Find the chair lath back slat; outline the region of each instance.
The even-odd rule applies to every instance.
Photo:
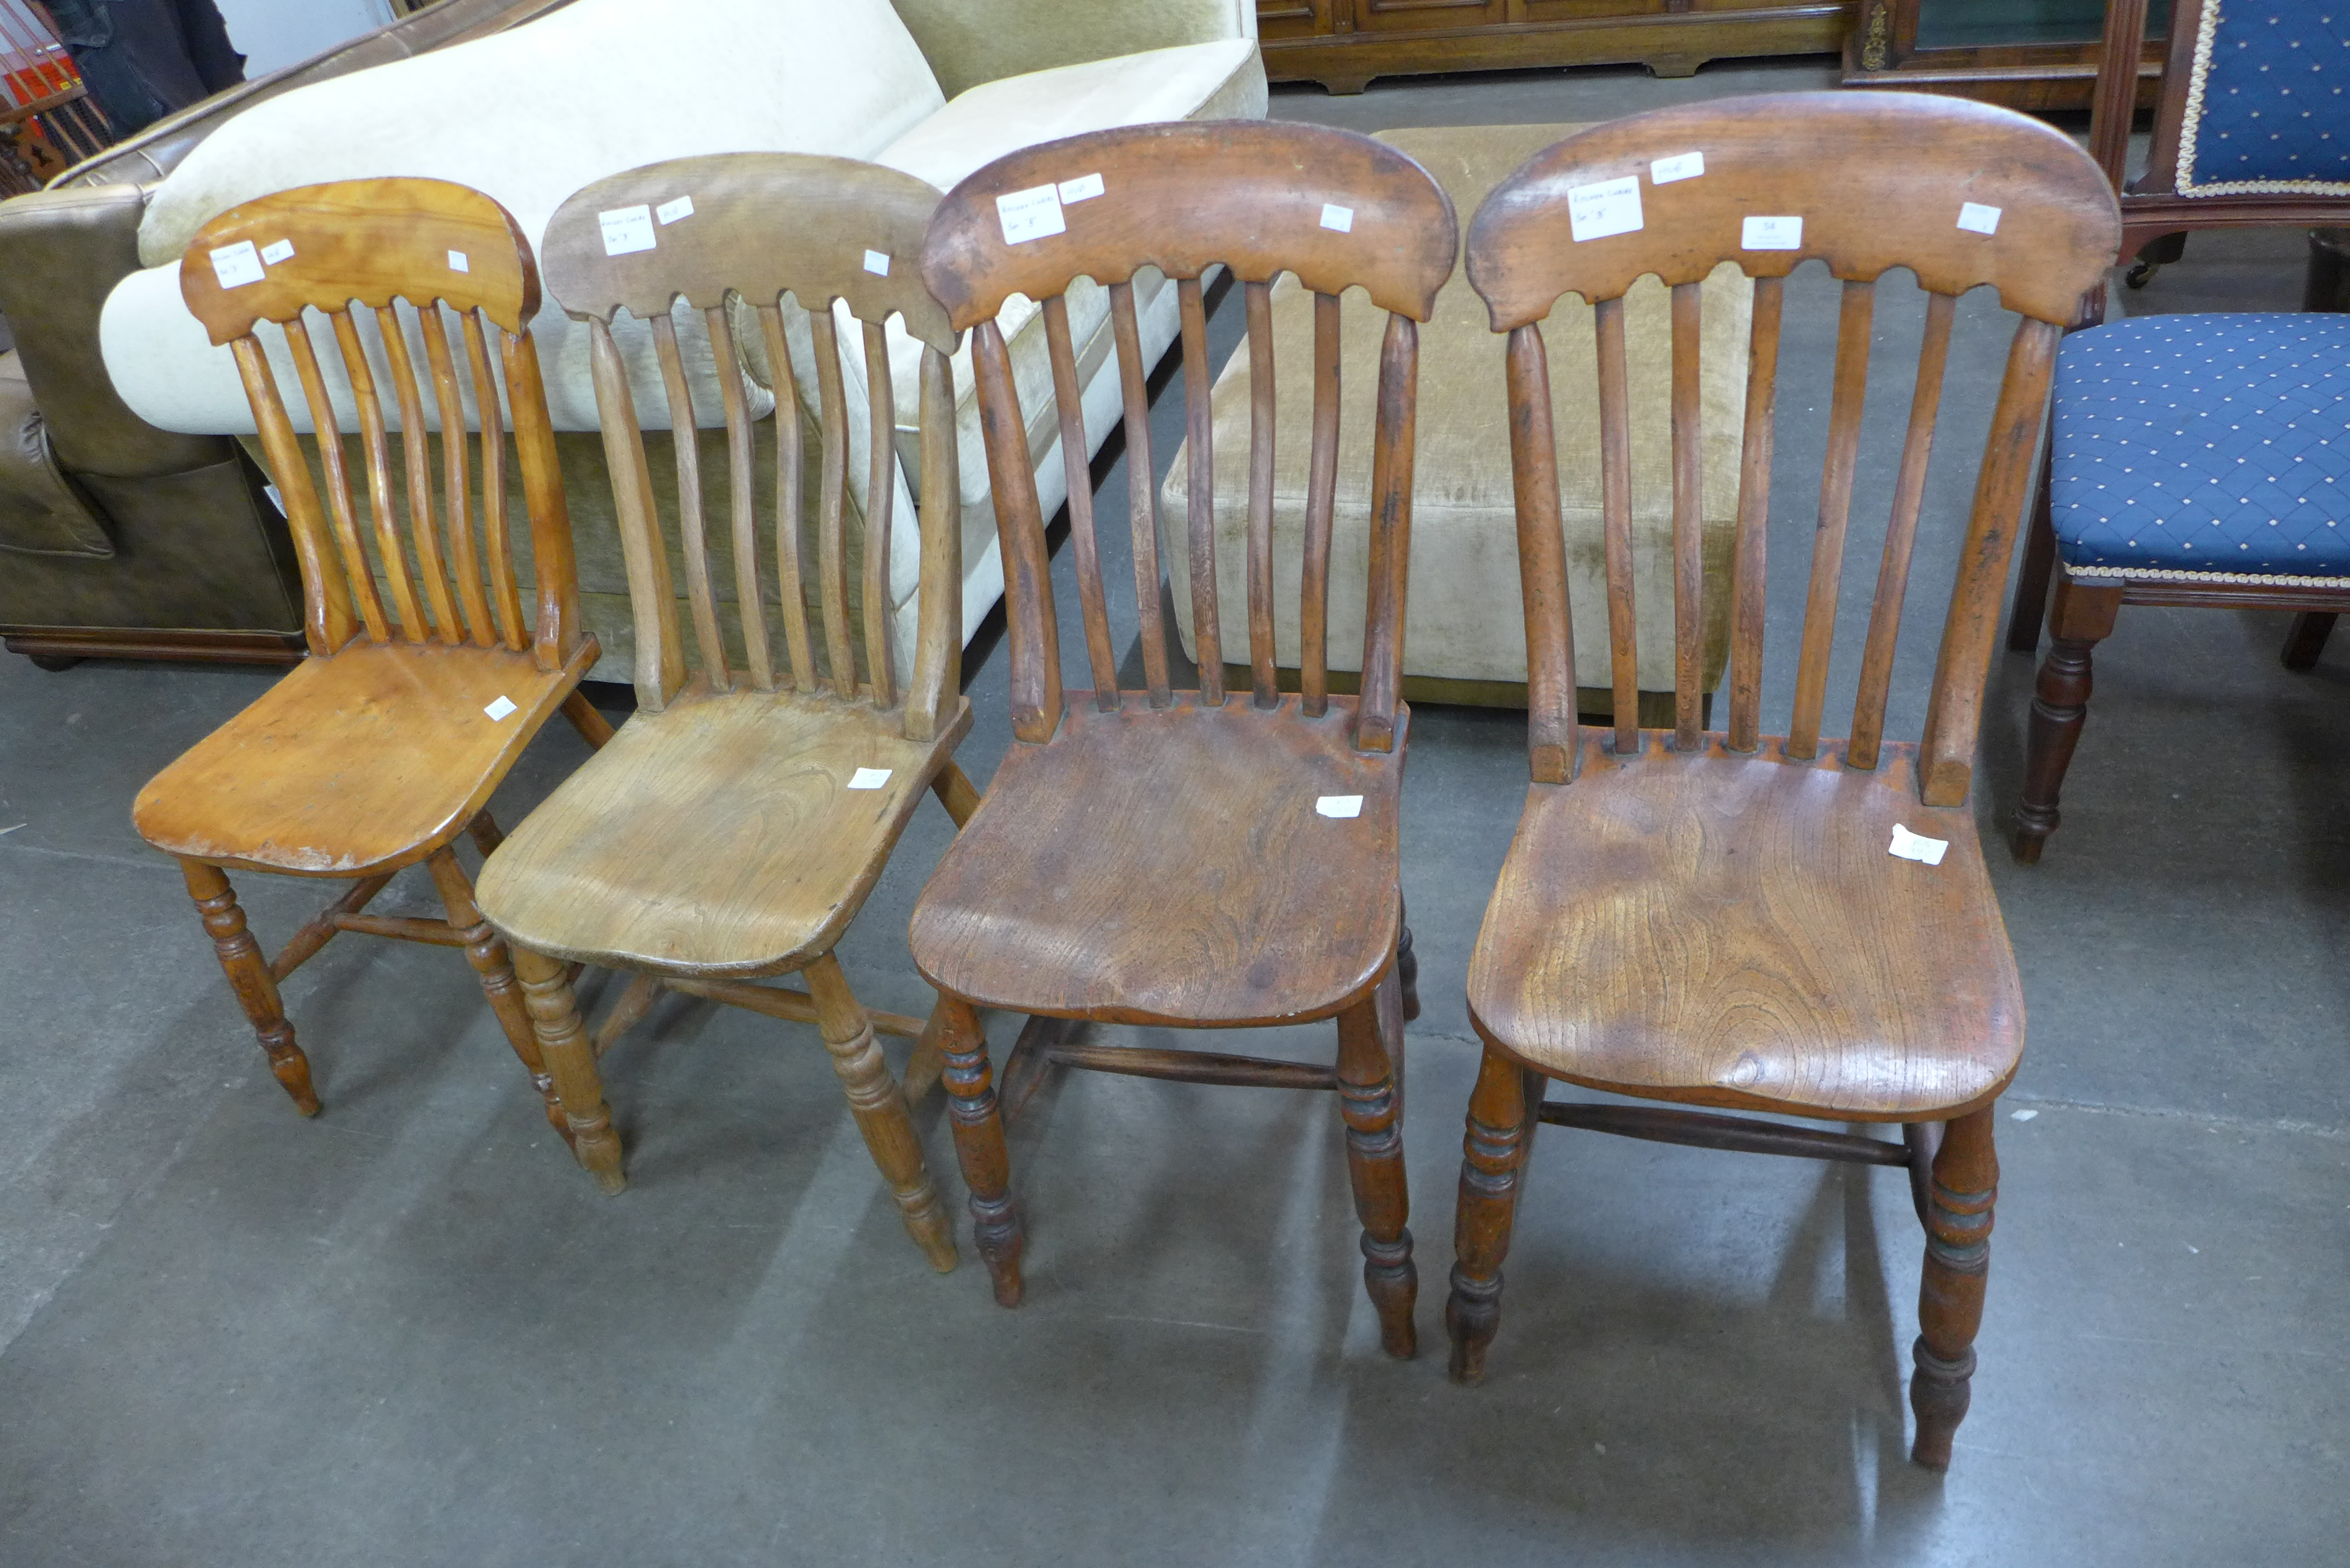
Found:
[[[1996,597],[2002,587],[2061,325],[2112,258],[2119,218],[2096,166],[2063,135],[2007,110],[1910,95],[1846,93],[1735,99],[1633,117],[1574,137],[1532,160],[1489,195],[1471,226],[1468,269],[1498,331],[1509,333],[1509,391],[1529,649],[1530,753],[1536,779],[1565,783],[1575,767],[1575,692],[1542,320],[1568,292],[1595,305],[1599,382],[1603,509],[1617,752],[1637,753],[1637,657],[1629,543],[1630,464],[1622,301],[1635,279],[1653,272],[1673,289],[1672,416],[1676,694],[1674,745],[1700,747],[1697,703],[1704,594],[1699,545],[1699,283],[1724,258],[1756,278],[1731,602],[1731,686],[1726,744],[1751,752],[1758,743],[1767,528],[1783,278],[1806,259],[1821,258],[1843,286],[1826,448],[1786,754],[1817,755],[1865,407],[1876,281],[1891,267],[1909,268],[1929,294],[1926,335],[1868,628],[1847,763],[1875,767],[1958,296],[1987,284],[2020,316],[1952,590],[1920,748],[1918,784],[1928,805],[1957,804],[1968,791]],[[1614,181],[1642,203],[1631,225],[1577,242],[1569,198]],[[1651,162],[1701,151],[1702,176],[1653,184]]]
[[[598,402],[619,499],[639,637],[639,703],[658,710],[687,679],[662,532],[613,321],[621,310],[650,325],[664,385],[677,462],[681,544],[697,665],[710,688],[775,690],[778,675],[761,595],[755,430],[734,335],[736,305],[755,319],[776,395],[775,574],[786,670],[793,687],[903,710],[905,733],[929,739],[960,688],[961,578],[951,370],[956,336],[912,265],[937,193],[912,177],[854,161],[796,154],[740,153],[657,163],[597,182],[569,198],[550,223],[546,246],[549,287],[568,312],[590,322],[599,358]],[[897,409],[886,325],[894,315],[922,346],[921,415],[948,421],[947,440],[923,433],[920,576],[912,675],[898,668],[891,538],[895,524]],[[731,669],[723,599],[710,560],[693,383],[673,309],[681,299],[697,310],[715,374],[728,445],[728,536],[744,669]],[[802,535],[806,449],[787,296],[806,312],[819,433],[815,586],[817,626],[810,626]],[[836,308],[858,323],[871,438],[858,582],[850,582],[850,396]]]
[[[232,345],[303,564],[311,650],[329,654],[351,637],[521,649],[525,643],[504,503],[505,403],[511,404],[531,519],[541,606],[534,639],[541,662],[559,667],[580,638],[567,519],[528,323],[538,304],[536,270],[514,220],[486,195],[442,181],[374,180],[302,187],[242,205],[210,222],[192,242],[182,268],[182,293],[215,343]],[[357,416],[372,527],[361,531],[343,452],[338,414],[306,311],[328,322]],[[282,329],[317,442],[326,495],[323,506],[256,328],[265,321]],[[449,332],[453,315],[465,336],[476,414],[468,415]],[[504,399],[489,367],[485,332],[495,329],[507,371]],[[409,337],[421,341],[433,394],[429,411]],[[380,375],[359,326],[359,311],[370,313],[380,345]],[[390,439],[395,417],[402,447],[396,486]],[[431,445],[442,443],[438,501]],[[480,422],[478,462],[467,427]],[[392,598],[388,616],[378,578]]]
[[[1349,133],[1257,121],[1156,125],[1089,134],[1016,152],[978,171],[948,194],[926,242],[922,273],[957,326],[971,330],[1005,564],[1015,734],[1032,742],[1049,739],[1060,722],[1059,657],[1035,478],[995,317],[1014,292],[1042,301],[1062,423],[1078,587],[1098,708],[1119,706],[1076,403],[1079,386],[1064,294],[1081,276],[1107,286],[1124,406],[1136,597],[1146,703],[1162,709],[1173,701],[1159,590],[1159,526],[1136,279],[1150,268],[1173,283],[1184,362],[1189,488],[1183,528],[1189,578],[1175,593],[1191,618],[1202,708],[1226,701],[1217,585],[1213,430],[1203,290],[1211,267],[1225,267],[1243,284],[1252,350],[1247,584],[1252,702],[1275,708],[1272,527],[1274,373],[1268,289],[1286,271],[1316,295],[1315,406],[1301,602],[1301,710],[1311,716],[1327,712],[1326,597],[1337,441],[1339,295],[1358,285],[1391,317],[1381,358],[1364,674],[1355,733],[1357,745],[1380,751],[1393,744],[1407,576],[1417,320],[1426,320],[1457,250],[1457,226],[1442,190],[1404,153]]]

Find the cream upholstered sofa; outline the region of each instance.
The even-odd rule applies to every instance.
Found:
[[[255,427],[229,352],[212,347],[180,299],[178,257],[203,223],[244,199],[307,182],[396,175],[445,178],[483,189],[511,210],[535,244],[559,202],[593,179],[647,163],[722,151],[792,151],[867,159],[913,173],[943,190],[1004,151],[1088,130],[1179,118],[1261,118],[1267,101],[1251,0],[1158,0],[1147,6],[1064,6],[1024,0],[579,0],[523,28],[307,88],[254,108],[203,142],[155,189],[138,234],[142,269],[121,281],[108,299],[100,332],[109,375],[130,409],[164,430],[250,436]],[[626,680],[632,658],[631,621],[597,426],[586,331],[548,299],[536,322],[578,545],[584,607],[604,649],[599,678]],[[966,347],[956,361],[967,634],[1001,594],[1003,578]],[[1024,300],[1003,316],[1047,514],[1066,498],[1041,317]],[[1116,424],[1119,400],[1104,292],[1071,294],[1089,449]],[[910,656],[916,574],[914,430],[894,431],[900,455],[892,555],[901,658]],[[624,317],[619,333],[647,424],[666,419],[648,327]],[[1175,293],[1152,279],[1138,288],[1145,354],[1155,360],[1177,334]],[[699,332],[685,332],[699,422],[723,424],[713,362]],[[891,327],[897,409],[912,418],[920,349]],[[755,416],[775,405],[756,332],[737,336]],[[861,510],[869,448],[862,400],[852,398],[850,482]],[[720,509],[728,492],[723,442],[703,442],[704,491]],[[792,334],[806,408],[816,397],[804,317]],[[850,387],[864,379],[858,334],[841,334]],[[656,490],[675,490],[665,441],[652,443]],[[347,441],[359,427],[346,383],[333,389]],[[669,84],[639,109],[633,83]],[[291,385],[283,342],[269,343]]]

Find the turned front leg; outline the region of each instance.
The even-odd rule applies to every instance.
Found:
[[[1954,1435],[1969,1408],[1970,1378],[1977,1364],[1973,1345],[1981,1318],[1998,1174],[1993,1141],[1993,1107],[1987,1106],[1949,1123],[1933,1162],[1919,1309],[1920,1333],[1913,1349],[1916,1370],[1910,1384],[1910,1401],[1918,1421],[1912,1460],[1936,1469],[1949,1466]]]
[[[2124,590],[2117,587],[2083,587],[2068,576],[2059,581],[2050,616],[2051,647],[2039,671],[2030,714],[2024,782],[2014,819],[2012,854],[2022,863],[2037,864],[2045,841],[2059,824],[2058,799],[2085,719],[2085,711],[2093,688],[2092,649],[2113,630]]]
[[[990,1273],[996,1301],[1005,1308],[1018,1305],[1024,1291],[1020,1264],[1024,1241],[1021,1221],[1009,1190],[1009,1160],[984,1035],[974,1011],[962,1000],[942,996],[940,1002],[944,1064],[942,1079],[950,1097],[949,1111],[958,1158],[969,1192],[969,1206],[974,1220],[974,1241]]]
[[[285,1013],[276,982],[224,872],[198,859],[183,858],[180,861],[187,886],[196,904],[228,982],[254,1028],[274,1075],[304,1116],[316,1116],[321,1107],[313,1087],[308,1062]]]
[[[1530,1150],[1544,1081],[1489,1047],[1484,1054],[1468,1112],[1456,1214],[1455,1252],[1445,1318],[1451,1343],[1449,1374],[1456,1381],[1473,1384],[1482,1378],[1485,1350],[1497,1331],[1503,1262],[1509,1250],[1523,1166]]]
[[[1378,992],[1338,1016],[1337,1086],[1345,1125],[1350,1179],[1360,1224],[1366,1290],[1379,1316],[1383,1346],[1391,1356],[1409,1359],[1417,1350],[1413,1316],[1418,1282],[1407,1222],[1409,1203],[1393,1061],[1399,1053],[1399,1027],[1383,1016]],[[1399,1037],[1391,1044],[1386,1033],[1391,1026]],[[1378,991],[1388,992],[1393,976]]]
[[[484,918],[475,901],[472,882],[451,849],[444,847],[429,857],[428,866],[447,912],[449,923],[462,941],[498,1023],[542,1098],[545,1113],[551,1127],[568,1139],[571,1135],[552,1075],[548,1071],[504,941]]]
[[[625,1188],[621,1145],[610,1123],[590,1037],[578,1012],[567,968],[564,963],[524,947],[515,947],[511,956],[540,1051],[550,1068],[567,1136],[577,1161],[608,1194],[616,1194]]]
[[[857,1122],[875,1163],[889,1185],[908,1232],[939,1272],[950,1272],[957,1261],[948,1217],[923,1164],[920,1147],[906,1103],[876,1043],[868,1015],[855,997],[834,955],[827,952],[803,971],[819,1013],[819,1028]]]

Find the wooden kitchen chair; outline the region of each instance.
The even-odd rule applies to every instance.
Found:
[[[1448,1321],[1455,1378],[1477,1380],[1492,1334],[1519,1179],[1536,1120],[1700,1146],[1908,1167],[1928,1235],[1916,1358],[1917,1460],[1943,1466],[1968,1397],[1996,1184],[1991,1106],[2017,1070],[2024,1026],[2019,980],[1968,806],[1982,689],[2056,345],[2077,296],[2111,262],[2118,230],[2113,202],[2094,163],[2060,133],[2015,113],[1952,99],[1859,91],[1732,99],[1623,119],[1560,142],[1496,187],[1471,223],[1467,272],[1507,343],[1507,376],[1529,662],[1531,787],[1471,963],[1468,1002],[1486,1051],[1469,1113]],[[1618,721],[1635,712],[1623,296],[1650,271],[1673,288],[1674,608],[1680,676],[1672,731],[1579,731],[1542,320],[1568,291],[1596,303],[1609,624]],[[1764,571],[1783,277],[1814,256],[1844,282],[1826,453],[1791,720],[1783,736],[1760,732]],[[1919,742],[1885,740],[1884,715],[1958,297],[1984,284],[2020,316],[1979,470]],[[1732,608],[1731,693],[1726,733],[1700,730],[1699,283],[1725,258],[1756,277]],[[1922,348],[1847,740],[1822,740],[1826,686],[1861,427],[1876,279],[1899,266],[1929,292]],[[1646,1099],[1903,1126],[1901,1143],[1705,1113],[1544,1100],[1548,1078]],[[1638,190],[1635,227],[1575,243],[1569,201],[1614,181]],[[1702,152],[1703,176],[1653,185],[1651,161]],[[1934,842],[1935,864],[1895,857],[1912,835]]]
[[[952,1119],[982,1250],[1002,1303],[1019,1300],[1021,1243],[979,1007],[1069,1020],[1222,1028],[1338,1020],[1336,1069],[1183,1052],[1063,1044],[1054,1053],[1065,1064],[1195,1082],[1337,1089],[1372,1297],[1389,1354],[1411,1355],[1414,1289],[1399,1127],[1402,1006],[1397,811],[1409,719],[1398,697],[1409,545],[1418,337],[1458,248],[1450,200],[1404,153],[1349,132],[1237,121],[1149,126],[1089,134],[1013,153],[968,177],[942,202],[924,249],[923,275],[959,327],[970,328],[1005,572],[1014,745],[918,903],[909,935],[916,963],[941,992]],[[1389,317],[1378,369],[1367,628],[1359,698],[1329,691],[1325,634],[1340,384],[1339,295],[1357,285]],[[1065,291],[1080,275],[1108,286],[1123,386],[1143,690],[1120,691],[1097,547]],[[1251,691],[1224,690],[1213,556],[1211,418],[1201,280],[1219,263],[1243,283],[1255,384],[1248,563]],[[1271,286],[1285,270],[1316,293],[1315,431],[1303,578],[1302,693],[1276,690],[1273,628]],[[1200,690],[1172,691],[1161,615],[1156,487],[1132,279],[1146,266],[1177,280],[1191,466],[1189,597],[1199,650]],[[1073,549],[1093,690],[1064,696],[1046,543],[1018,393],[995,315],[1015,291],[1043,304],[1068,472]]]
[[[178,857],[228,977],[282,1085],[306,1116],[319,1110],[308,1063],[282,1009],[278,983],[342,930],[464,948],[508,1039],[541,1091],[550,1120],[592,1172],[618,1157],[584,1048],[540,1053],[527,1010],[551,1004],[564,977],[552,961],[509,948],[483,919],[452,842],[466,833],[486,852],[499,837],[484,805],[545,720],[559,710],[595,744],[612,732],[575,689],[598,651],[578,616],[569,524],[529,321],[539,305],[538,275],[512,217],[490,197],[445,181],[391,179],[305,186],[233,208],[199,232],[182,260],[182,288],[190,309],[234,356],[285,508],[304,584],[307,659],[270,691],[155,777],[137,797],[132,819],[146,840]],[[224,868],[354,880],[351,888],[267,961],[250,932]],[[333,402],[311,334],[327,327],[356,402],[367,456],[368,524],[355,509]],[[257,327],[281,327],[314,424],[325,480],[322,502]],[[426,862],[449,915],[446,921],[364,913],[396,871]],[[506,508],[504,427],[510,417],[522,472],[535,603],[525,614]],[[433,416],[427,409],[396,300],[420,310]],[[358,327],[372,312],[392,384],[380,387]],[[387,408],[399,418],[406,493],[395,498]],[[436,519],[429,423],[438,423],[442,493]],[[507,394],[504,416],[491,356],[494,340]]]
[[[2059,795],[2087,716],[2095,645],[2111,634],[2123,605],[2297,611],[2282,655],[2287,669],[2311,669],[2350,597],[2350,535],[2344,498],[2350,486],[2350,408],[2345,408],[2342,367],[2350,355],[2350,317],[2329,312],[2167,314],[2106,323],[2104,277],[2083,297],[2060,356],[2037,504],[2009,625],[2008,648],[2033,651],[2046,605],[2051,647],[2039,670],[2011,846],[2017,861],[2035,864],[2060,820]],[[2211,0],[2176,0],[2147,172],[2125,185],[2136,51],[2147,0],[2109,0],[2089,144],[2120,197],[2125,257],[2199,229],[2350,224],[2350,76],[2334,13],[2303,0],[2250,7]]]
[[[480,898],[492,922],[519,943],[634,974],[594,1042],[599,1054],[667,988],[819,1026],[856,1117],[915,1241],[941,1272],[956,1261],[950,1220],[925,1169],[907,1105],[875,1042],[875,1030],[920,1034],[920,1022],[862,1008],[833,953],[927,790],[960,822],[977,796],[950,756],[972,721],[960,688],[962,576],[951,354],[958,338],[915,264],[938,192],[914,177],[847,159],[745,152],[662,162],[599,181],[570,197],[551,220],[543,247],[551,291],[589,329],[593,371],[634,612],[638,708],[608,745],[530,815],[484,867]],[[920,541],[916,636],[909,670],[894,642],[892,543],[896,420],[884,326],[893,314],[922,346]],[[701,490],[696,409],[671,306],[681,296],[698,311],[721,390],[731,464],[728,516],[738,625],[723,625]],[[677,460],[679,530],[693,637],[689,650],[671,580],[670,535],[655,504],[642,429],[611,324],[621,309],[651,325]],[[763,339],[777,396],[774,536],[784,658],[777,659],[762,600],[755,443],[729,317],[732,297]],[[814,628],[802,592],[802,423],[782,296],[807,306],[822,429],[817,561],[821,624]],[[861,322],[874,434],[859,582],[848,579],[847,397],[833,301]],[[582,1031],[567,1000],[540,1019],[548,1047]],[[919,1048],[907,1089],[916,1098],[937,1078],[939,1055]],[[608,246],[605,220],[639,221],[643,249]],[[808,977],[806,993],[752,983],[796,971]],[[650,213],[688,198],[691,213],[655,225]]]

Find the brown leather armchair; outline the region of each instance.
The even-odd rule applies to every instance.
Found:
[[[151,188],[207,135],[255,103],[294,88],[509,27],[558,8],[568,0],[445,0],[307,62],[221,93],[76,167],[47,190],[0,202],[0,306],[16,346],[0,358],[0,640],[52,669],[88,656],[291,663],[301,656],[299,577],[283,518],[264,494],[262,476],[231,438],[168,432],[141,421],[116,395],[99,353],[99,311],[116,283],[140,267],[137,235]]]

